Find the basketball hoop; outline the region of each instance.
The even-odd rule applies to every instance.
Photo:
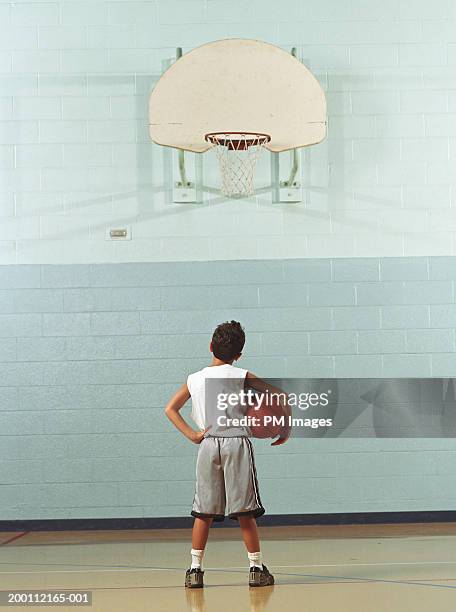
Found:
[[[214,132],[205,135],[205,140],[212,144],[219,162],[221,177],[221,192],[228,197],[238,197],[251,195],[254,193],[253,182],[255,167],[262,151],[271,138],[268,134],[244,132]]]

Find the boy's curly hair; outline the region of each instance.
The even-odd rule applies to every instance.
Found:
[[[214,331],[212,338],[212,352],[215,357],[223,361],[231,361],[235,357],[241,353],[245,343],[245,333],[240,323],[233,320],[219,324]]]

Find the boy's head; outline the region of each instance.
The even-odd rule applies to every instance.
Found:
[[[216,328],[213,334],[210,348],[214,356],[218,359],[225,362],[230,362],[240,357],[245,341],[245,333],[240,323],[233,320],[232,321],[219,324]]]

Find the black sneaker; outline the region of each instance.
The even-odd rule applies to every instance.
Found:
[[[186,570],[185,583],[185,588],[201,588],[204,586],[203,579],[204,572],[199,568],[195,568]]]
[[[270,586],[274,584],[274,577],[263,563],[262,568],[255,566],[250,567],[249,576],[249,587],[257,587]]]

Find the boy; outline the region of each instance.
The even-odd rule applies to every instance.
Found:
[[[274,578],[262,562],[256,518],[264,513],[259,494],[254,461],[253,447],[249,438],[250,431],[245,427],[217,430],[207,426],[205,392],[207,379],[226,380],[228,389],[240,392],[247,385],[257,390],[284,393],[279,389],[273,387],[246,370],[232,366],[233,362],[238,360],[241,356],[245,341],[244,330],[239,322],[233,321],[218,325],[213,334],[210,347],[213,357],[211,365],[188,376],[187,381],[168,402],[165,413],[174,425],[190,440],[199,446],[197,462],[197,478],[195,495],[191,514],[195,517],[192,535],[191,566],[186,573],[185,586],[189,588],[200,588],[204,586],[203,579],[202,561],[210,527],[213,521],[223,521],[225,513],[230,517],[239,521],[250,564],[249,585],[254,587],[274,585]],[[192,417],[200,431],[194,431],[178,413],[190,396],[192,400]],[[284,432],[272,445],[278,445],[286,442],[290,434],[289,428],[284,428]],[[281,405],[286,415],[288,411],[285,399]]]

